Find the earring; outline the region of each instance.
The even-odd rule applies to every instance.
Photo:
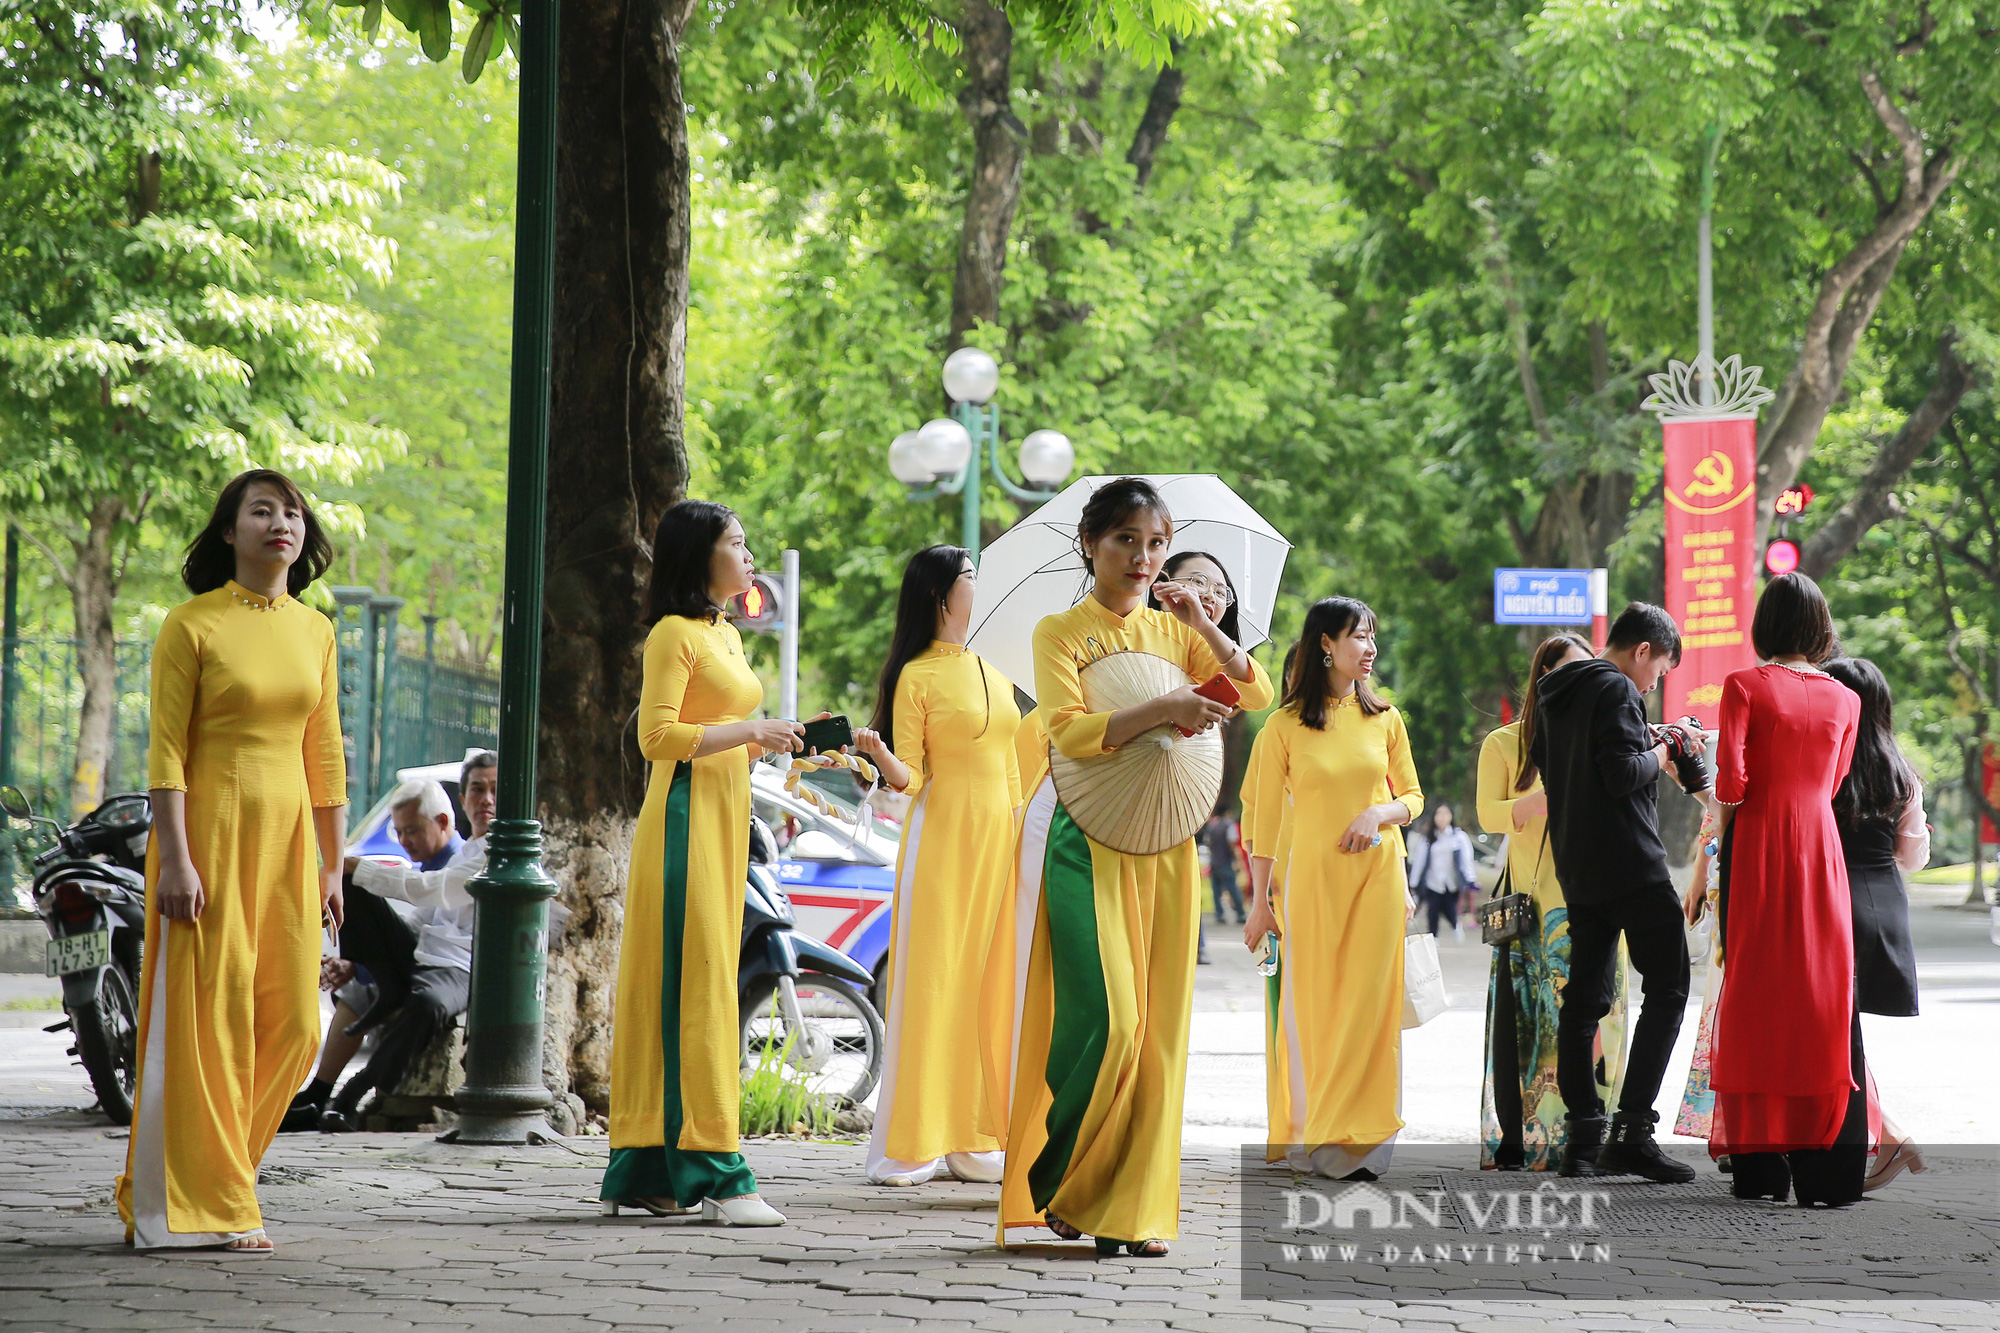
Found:
[[[1323,660],[1325,666],[1330,667],[1333,665],[1333,659],[1331,653],[1325,653]]]

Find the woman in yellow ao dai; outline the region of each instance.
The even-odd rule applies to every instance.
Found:
[[[1082,833],[1046,778],[1024,807],[1018,890],[1036,909],[1023,989],[999,1230],[1044,1224],[1068,1240],[1091,1234],[1101,1255],[1125,1246],[1133,1255],[1162,1256],[1178,1232],[1181,1126],[1199,910],[1199,870],[1192,836],[1163,852],[1144,856],[1117,852]],[[1193,692],[1220,669],[1238,681],[1245,706],[1265,707],[1272,697],[1268,675],[1214,625],[1192,590],[1162,587],[1163,612],[1142,605],[1168,554],[1172,524],[1158,492],[1142,479],[1124,478],[1101,487],[1085,506],[1078,536],[1094,586],[1079,606],[1041,620],[1034,634],[1037,698],[1053,747],[1072,759],[1099,755],[1169,723],[1199,732],[1232,712]],[[1183,668],[1189,684],[1149,702],[1108,713],[1089,713],[1080,681],[1084,665],[1126,650],[1157,655]]]
[[[610,1158],[600,1186],[601,1211],[614,1217],[623,1206],[662,1216],[700,1211],[707,1222],[770,1227],[786,1219],[760,1197],[755,1176],[739,1151],[742,1049],[737,980],[751,813],[750,763],[765,750],[797,750],[802,727],[795,721],[752,717],[762,699],[762,685],[744,659],[740,636],[721,616],[721,606],[750,587],[755,564],[735,513],[714,502],[685,500],[667,509],[656,530],[644,671],[636,722],[640,752],[652,767],[630,858],[618,972],[611,1066]]]
[[[154,650],[148,787],[155,815],[147,860],[147,923],[138,1009],[138,1077],[126,1168],[115,1190],[128,1241],[139,1248],[216,1247],[239,1253],[269,1253],[256,1193],[258,1166],[319,1048],[318,978],[322,912],[339,925],[345,788],[334,633],[328,618],[295,600],[329,565],[332,553],[298,487],[278,472],[244,472],[225,487],[207,527],[190,547],[182,575],[195,596],[169,612]]]
[[[897,866],[885,1008],[885,1057],[867,1163],[868,1179],[877,1184],[920,1185],[944,1170],[951,1178],[989,1183],[1000,1180],[1005,1082],[1013,1032],[1011,969],[988,969],[988,957],[1002,916],[1010,916],[1015,812],[1020,800],[1015,741],[1020,718],[1010,681],[965,647],[976,575],[969,553],[955,546],[935,546],[916,553],[905,571],[891,653],[880,683],[874,726],[857,733],[857,746],[879,765],[887,785],[910,794]]]
[[[1284,1045],[1283,1059],[1267,1062],[1268,1076],[1286,1083],[1266,1089],[1272,1113],[1266,1156],[1337,1179],[1373,1179],[1388,1165],[1390,1146],[1400,1129],[1400,1044],[1403,997],[1403,932],[1409,913],[1401,829],[1424,808],[1403,718],[1368,689],[1376,653],[1374,613],[1356,600],[1329,597],[1309,609],[1300,641],[1298,669],[1285,701],[1264,727],[1260,793],[1280,784],[1292,818],[1286,864],[1266,871],[1283,899],[1279,912],[1262,896],[1245,928],[1247,940],[1276,929],[1281,937],[1281,963],[1270,1030]]]

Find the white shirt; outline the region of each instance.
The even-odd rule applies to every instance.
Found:
[[[380,896],[409,903],[417,909],[418,941],[413,957],[419,965],[470,970],[476,905],[466,886],[486,865],[486,839],[482,837],[465,842],[441,870],[424,872],[411,865],[388,865],[362,858],[353,875],[354,884]]]

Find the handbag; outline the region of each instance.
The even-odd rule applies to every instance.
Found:
[[[1511,881],[1511,855],[1509,857],[1491,895],[1477,905],[1476,912],[1483,942],[1493,946],[1526,938],[1536,930],[1536,908],[1531,894],[1512,890]],[[1546,853],[1547,835],[1546,830],[1541,852]],[[1539,874],[1541,857],[1538,853],[1536,874]]]
[[[1404,1030],[1420,1026],[1446,1010],[1447,1001],[1435,937],[1425,930],[1404,936],[1405,965],[1403,1010],[1401,1025]]]

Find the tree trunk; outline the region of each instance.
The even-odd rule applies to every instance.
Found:
[[[1930,446],[1973,384],[1973,373],[1955,353],[1953,334],[1949,332],[1940,339],[1938,373],[1928,394],[1893,437],[1884,443],[1848,501],[1803,545],[1799,569],[1816,580],[1823,580],[1875,525],[1899,511],[1893,494],[1919,456]]]
[[[1029,133],[1010,107],[1012,28],[1004,14],[985,0],[966,0],[961,32],[967,83],[958,98],[974,138],[974,167],[968,190],[952,302],[949,344],[955,350],[977,324],[1000,322],[1000,300],[1008,239],[1020,194]]]
[[[1944,149],[1929,153],[1922,132],[1912,125],[1873,70],[1863,70],[1859,77],[1865,97],[1894,142],[1900,166],[1901,190],[1895,200],[1880,211],[1875,226],[1826,272],[1805,323],[1799,356],[1776,400],[1770,430],[1759,445],[1756,543],[1760,550],[1767,541],[1773,519],[1772,502],[1781,491],[1791,486],[1817,441],[1817,433],[1840,390],[1847,367],[1888,286],[1905,246],[1959,174],[1960,164]]]
[[[75,557],[68,571],[83,687],[71,792],[72,808],[79,815],[95,808],[104,799],[106,775],[112,758],[118,694],[114,610],[118,581],[112,534],[126,507],[117,496],[99,496],[91,506],[83,536],[72,541]]]
[[[550,959],[545,1071],[600,1111],[608,1105],[612,988],[622,923],[622,894],[633,821],[643,801],[647,772],[632,735],[632,715],[639,697],[652,534],[663,511],[685,494],[684,384],[691,183],[679,46],[694,0],[574,0],[563,7],[558,98],[558,168],[545,618],[541,687],[538,800],[546,841],[545,863],[572,913],[564,947]]]

